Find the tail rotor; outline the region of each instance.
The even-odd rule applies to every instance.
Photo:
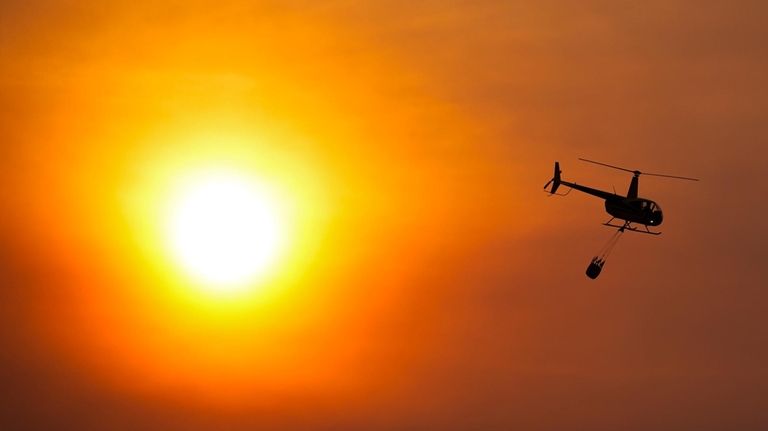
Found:
[[[548,191],[549,195],[555,194],[561,182],[561,171],[559,166],[559,162],[556,161],[554,167],[554,174],[552,179],[551,179],[545,184],[544,189]],[[551,189],[547,190],[547,189],[552,183]]]

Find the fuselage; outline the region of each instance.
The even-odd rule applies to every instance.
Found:
[[[616,198],[605,200],[605,209],[607,213],[614,217],[631,222],[637,223],[650,226],[657,226],[661,224],[663,220],[663,213],[660,207],[652,200],[641,198],[625,198],[617,195]]]
[[[659,205],[653,201],[645,198],[636,197],[637,187],[636,178],[633,178],[633,183],[630,187],[629,196],[624,196],[609,192],[565,181],[557,181],[564,185],[582,192],[596,196],[605,200],[605,209],[607,213],[616,218],[631,222],[649,226],[657,226],[661,224],[663,220],[663,213]]]

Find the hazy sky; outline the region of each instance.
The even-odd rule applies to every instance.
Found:
[[[377,1],[217,1],[4,1],[0,7],[0,211],[0,427],[4,429],[104,429],[563,430],[760,430],[768,427],[768,348],[765,234],[768,88],[768,6],[758,1]],[[188,300],[184,283],[164,259],[148,227],[163,179],[188,166],[241,159],[298,201],[300,244],[269,298],[230,308]],[[583,275],[589,260],[610,236],[602,201],[575,192],[562,199],[540,192],[558,159],[567,180],[624,192],[631,176],[576,161],[580,156],[641,170],[702,178],[699,184],[641,177],[639,194],[658,201],[666,213],[661,237],[625,234],[597,281]]]

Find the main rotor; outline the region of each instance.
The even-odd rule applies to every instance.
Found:
[[[634,178],[639,178],[640,175],[644,175],[677,179],[687,180],[694,181],[699,181],[699,179],[688,177],[679,176],[662,174],[654,173],[644,173],[638,170],[633,170],[621,167],[599,162],[582,158],[579,158],[579,160],[615,169],[623,171],[632,173],[634,176]]]

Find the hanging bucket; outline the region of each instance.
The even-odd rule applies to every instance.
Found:
[[[586,271],[586,275],[591,279],[596,279],[599,275],[605,262],[597,257],[594,257],[590,263]]]

